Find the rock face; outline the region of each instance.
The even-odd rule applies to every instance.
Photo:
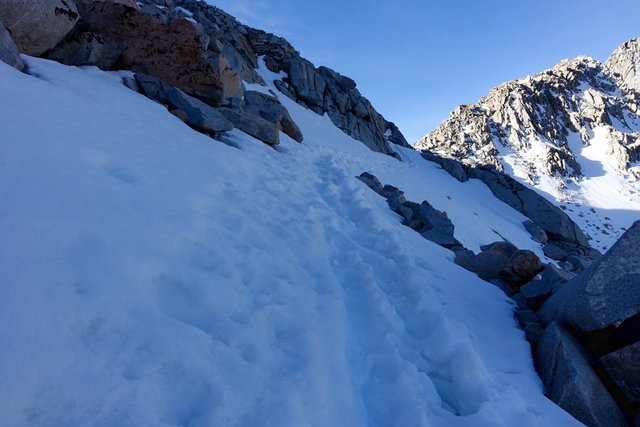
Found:
[[[79,18],[78,10],[73,0],[0,0],[0,19],[11,35],[20,52],[35,56],[40,55],[53,47],[69,33]]]
[[[627,425],[623,415],[613,399],[592,368],[589,355],[575,339],[570,334],[554,322],[546,328],[537,347],[537,356],[539,372],[546,386],[549,398],[587,426],[618,427]]]
[[[640,341],[636,343],[613,352],[601,358],[599,362],[607,374],[624,394],[631,404],[635,407],[636,411],[640,412]]]
[[[627,85],[631,89],[640,92],[640,38],[635,38],[624,43],[615,50],[605,63],[605,65],[610,72],[623,83]]]
[[[9,33],[2,24],[0,21],[0,61],[4,62],[13,67],[19,70],[24,70],[25,65],[20,56],[16,46]]]
[[[639,88],[640,53],[640,40],[634,39],[622,45],[604,65],[588,57],[567,60],[544,72],[500,85],[473,105],[461,105],[452,112],[450,117],[416,144],[417,149],[456,161],[477,170],[491,166],[498,172],[506,172],[520,182],[540,189],[556,200],[592,239],[591,245],[602,250],[607,250],[624,231],[622,227],[628,226],[606,218],[607,214],[588,210],[592,197],[581,190],[588,187],[583,179],[601,176],[606,173],[617,181],[610,193],[635,194],[640,188],[640,96]],[[461,180],[465,179],[461,172],[441,162],[445,169]],[[640,203],[640,197],[632,196],[633,201]]]
[[[640,312],[640,243],[640,221],[635,223],[605,255],[555,293],[543,307],[540,313],[545,322],[558,321],[578,330],[587,332],[599,330],[624,320]]]

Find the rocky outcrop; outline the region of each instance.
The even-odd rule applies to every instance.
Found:
[[[532,238],[540,243],[546,243],[545,247],[550,249],[544,253],[549,257],[558,260],[565,260],[569,255],[573,254],[589,258],[597,258],[600,254],[591,247],[587,238],[580,228],[564,211],[553,204],[534,190],[522,184],[510,176],[491,165],[473,167],[453,159],[445,158],[429,152],[423,152],[422,157],[426,160],[434,162],[440,165],[455,178],[462,182],[472,179],[479,179],[490,189],[494,196],[531,219],[523,224],[532,235]]]
[[[20,52],[35,56],[40,55],[52,48],[69,33],[79,18],[78,10],[73,0],[0,0],[0,19],[11,35]]]
[[[419,204],[411,201],[407,201],[403,192],[396,187],[389,185],[382,185],[377,177],[365,171],[357,178],[364,183],[371,189],[386,199],[389,207],[403,218],[403,223],[419,233],[426,239],[446,248],[456,251],[464,249],[461,244],[454,236],[454,226],[445,212],[437,210],[425,200]]]
[[[229,76],[229,68],[224,58],[219,55],[209,55],[208,49],[210,38],[201,25],[181,17],[171,16],[157,16],[135,8],[109,2],[95,2],[81,6],[82,18],[75,32],[50,53],[50,57],[72,65],[100,65],[108,69],[126,69],[152,75],[213,106],[221,106],[226,99],[241,96],[241,81],[238,75]]]
[[[583,347],[565,330],[554,322],[545,331],[540,340],[537,351],[538,370],[545,384],[549,398],[587,426],[618,427],[627,425],[625,418],[614,400],[593,369],[589,355]]]
[[[25,69],[25,65],[20,56],[17,48],[14,42],[9,33],[0,21],[0,61],[4,62],[13,67],[21,71]]]
[[[640,222],[636,222],[605,255],[585,271],[564,286],[546,303],[541,312],[542,316],[547,322],[556,321],[581,331],[589,332],[599,330],[627,319],[640,311],[640,251]]]
[[[135,3],[125,0],[115,2],[82,0],[78,4],[82,18],[72,33],[47,54],[49,58],[71,65],[96,65],[105,69],[129,69],[154,76],[216,108],[222,107],[221,112],[239,128],[246,130],[271,145],[279,143],[279,136],[268,123],[275,123],[277,129],[299,142],[303,141],[303,135],[286,110],[274,97],[264,97],[246,91],[243,82],[264,84],[256,70],[261,56],[267,67],[273,71],[286,74],[274,83],[282,93],[319,114],[328,114],[337,127],[375,151],[399,157],[391,147],[391,143],[410,147],[395,124],[385,120],[359,92],[353,80],[325,67],[316,67],[304,58],[283,38],[240,24],[236,19],[217,8],[200,1],[190,0],[163,1],[143,0]]]
[[[615,50],[605,63],[605,65],[610,72],[625,85],[631,89],[640,92],[640,38],[635,38],[624,43]]]

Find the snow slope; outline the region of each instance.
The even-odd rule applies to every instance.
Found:
[[[525,246],[536,247],[519,223],[523,218],[493,199],[481,185],[458,182],[410,151],[402,151],[405,162],[371,152],[333,126],[329,120],[282,99],[306,137],[301,145],[284,136],[277,151],[235,130],[221,143],[194,132],[160,106],[121,85],[119,75],[90,68],[76,68],[26,57],[29,67],[39,78],[22,74],[0,62],[0,287],[0,417],[6,426],[387,426],[570,425],[578,423],[544,397],[533,368],[527,344],[512,315],[512,305],[500,291],[450,262],[453,255],[404,226],[382,199],[353,177],[366,170],[405,190],[410,199],[428,198],[438,209],[447,208],[456,225],[456,236],[470,247],[496,240],[496,231]],[[410,186],[417,178],[426,184]]]

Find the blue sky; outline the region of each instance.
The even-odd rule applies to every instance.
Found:
[[[314,1],[292,0],[208,0],[250,25],[284,36],[307,58],[317,65],[325,65],[355,79],[360,90],[387,119],[396,122],[411,143],[434,128],[447,117],[451,110],[461,103],[474,103],[494,86],[506,81],[542,71],[563,59],[585,54],[602,61],[620,44],[626,40],[640,35],[640,0],[622,0],[599,1],[589,0],[539,0],[535,1],[501,0],[410,0],[386,1],[334,0]]]

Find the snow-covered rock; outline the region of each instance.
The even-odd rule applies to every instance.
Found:
[[[613,75],[619,79],[630,88],[640,92],[640,38],[634,38],[624,43],[615,50],[605,63],[605,65]]]

